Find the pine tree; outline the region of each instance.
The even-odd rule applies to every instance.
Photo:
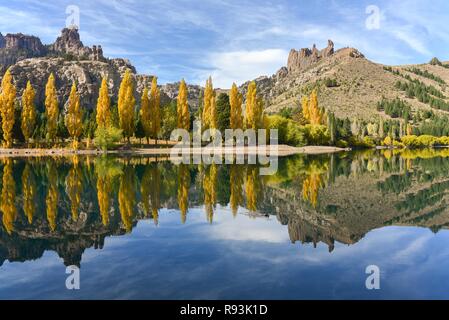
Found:
[[[100,127],[107,127],[112,124],[111,123],[110,97],[109,96],[108,91],[108,87],[107,82],[105,78],[103,78],[99,92],[99,96],[97,102],[97,109],[96,118],[97,126]]]
[[[152,82],[150,93],[150,107],[151,121],[151,125],[150,136],[155,139],[157,145],[157,140],[160,132],[161,126],[161,121],[160,98],[160,91],[157,86],[157,77],[153,77]]]
[[[180,84],[179,91],[177,99],[177,124],[178,128],[187,130],[188,132],[190,129],[190,115],[188,107],[187,96],[187,87],[185,82],[183,78]]]
[[[217,126],[216,120],[217,122],[216,106],[215,93],[213,88],[212,79],[210,76],[206,83],[204,94],[203,112],[202,116],[203,126],[204,129],[215,129]]]
[[[46,86],[45,96],[46,96],[45,102],[47,122],[47,139],[54,141],[56,137],[59,112],[59,110],[56,89],[55,78],[52,72],[48,79]]]
[[[140,111],[141,115],[140,120],[141,118],[141,123],[143,128],[144,134],[147,140],[148,145],[149,143],[149,139],[151,135],[151,119],[150,100],[148,94],[148,89],[145,87],[142,94],[141,101]]]
[[[69,98],[67,111],[66,118],[66,126],[71,137],[73,141],[73,148],[76,149],[78,148],[78,140],[81,135],[83,129],[82,112],[80,105],[80,97],[77,90],[75,83],[73,83],[70,94]]]
[[[130,137],[133,136],[135,128],[134,127],[134,110],[136,102],[134,96],[134,89],[132,81],[131,74],[130,70],[127,70],[121,83],[119,91],[118,103],[119,123],[120,129],[122,129],[124,135],[130,143]]]
[[[233,83],[230,93],[230,102],[231,110],[230,123],[231,129],[243,129],[242,103],[242,96],[239,92],[237,87],[235,83]]]
[[[36,113],[34,101],[35,99],[35,92],[31,84],[28,80],[26,88],[23,93],[22,98],[22,106],[21,125],[21,129],[24,136],[26,142],[28,143],[34,131],[36,123]]]
[[[5,147],[8,148],[12,147],[13,138],[12,134],[15,120],[15,109],[16,89],[12,81],[12,76],[9,68],[5,74],[2,80],[1,89],[2,89],[0,98],[0,102],[2,122],[3,137],[5,141]]]

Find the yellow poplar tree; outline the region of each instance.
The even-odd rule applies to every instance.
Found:
[[[134,110],[136,101],[134,95],[134,88],[133,84],[130,70],[127,70],[122,80],[119,91],[118,103],[119,123],[120,127],[123,131],[124,136],[130,141],[130,137],[134,135]]]
[[[35,99],[35,91],[31,85],[32,84],[28,80],[26,88],[23,93],[22,98],[22,104],[21,125],[21,129],[24,136],[26,142],[28,143],[33,133],[35,128],[36,118],[36,113],[34,101]]]
[[[79,161],[76,155],[73,159],[73,165],[68,174],[66,178],[66,186],[67,194],[71,202],[71,213],[73,222],[78,220],[78,213],[81,201],[82,185],[82,173],[78,165]]]
[[[177,197],[181,215],[181,222],[184,224],[186,220],[188,208],[188,193],[190,185],[190,173],[188,167],[184,164],[180,164],[178,174],[178,192]]]
[[[262,99],[257,99],[257,91],[256,84],[253,80],[248,86],[247,99],[246,103],[245,118],[245,124],[247,129],[252,129],[256,130],[262,127],[262,123],[263,103]]]
[[[73,148],[76,149],[78,148],[78,140],[81,135],[83,127],[82,124],[82,111],[80,105],[80,97],[77,92],[77,88],[74,82],[71,89],[66,117],[66,125],[69,133],[73,140]]]
[[[12,76],[9,68],[5,74],[2,80],[1,88],[2,90],[0,98],[0,102],[2,122],[3,137],[5,141],[5,147],[8,148],[12,147],[13,137],[12,136],[15,119],[14,113],[14,107],[16,96],[16,89],[12,81]]]
[[[47,139],[54,141],[56,137],[57,129],[57,124],[59,112],[57,95],[54,75],[51,73],[49,77],[46,85],[45,96],[45,102],[47,122]]]
[[[202,117],[203,125],[202,123],[204,129],[214,129],[217,127],[216,100],[215,93],[213,88],[212,79],[210,76],[206,83],[203,101],[203,112]]]
[[[151,123],[151,127],[150,134],[155,140],[157,145],[157,141],[159,134],[161,126],[161,122],[160,99],[160,91],[157,86],[157,77],[153,77],[152,82],[152,84],[150,94],[150,103]]]
[[[134,169],[130,166],[126,166],[123,174],[120,180],[120,184],[118,196],[119,208],[123,225],[128,233],[131,231],[134,214],[135,196],[135,178]]]
[[[150,100],[148,94],[148,89],[145,87],[142,94],[141,103],[141,118],[142,124],[147,142],[149,145],[149,140],[151,133],[151,119]]]
[[[233,84],[230,93],[230,104],[231,108],[230,123],[231,129],[243,129],[242,103],[242,96],[239,92],[236,84],[234,82]]]
[[[304,118],[308,120],[312,125],[320,125],[325,120],[325,116],[324,112],[320,109],[318,103],[317,90],[315,89],[311,92],[310,97],[304,96],[303,96],[301,100],[302,108],[302,112],[304,116]]]
[[[108,87],[107,82],[105,78],[103,78],[99,92],[99,96],[97,101],[96,118],[97,126],[107,128],[110,124],[111,113],[110,108],[110,98],[108,92]]]
[[[187,87],[185,82],[183,78],[180,84],[179,91],[177,99],[177,127],[181,129],[190,130],[190,115],[188,107],[187,96]]]
[[[46,199],[45,204],[46,202],[46,207],[47,219],[51,230],[53,231],[56,229],[57,207],[59,195],[57,180],[58,179],[57,172],[55,165],[51,162],[47,166],[48,171],[47,175],[48,177],[48,187]]]

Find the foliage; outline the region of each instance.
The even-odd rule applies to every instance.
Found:
[[[111,117],[110,102],[110,98],[108,92],[108,87],[107,83],[106,78],[103,78],[99,92],[99,96],[97,102],[96,114],[96,118],[97,126],[100,127],[106,127],[110,125],[111,125]]]
[[[123,130],[123,135],[129,140],[131,136],[133,136],[135,128],[134,125],[134,119],[135,105],[134,88],[131,76],[130,70],[127,70],[122,80],[119,91],[118,102],[119,123],[119,127]]]
[[[26,142],[29,142],[29,140],[33,134],[36,124],[36,110],[34,102],[35,98],[35,92],[29,80],[25,89],[22,95],[22,104],[21,125],[21,129],[24,136]]]
[[[329,132],[327,127],[323,125],[319,125],[309,124],[304,127],[305,129],[305,136],[308,143],[308,144],[315,145],[328,145],[330,141],[330,137]]]
[[[210,76],[206,83],[204,93],[204,97],[202,119],[202,124],[204,129],[213,129],[217,128],[217,118],[216,99],[211,77]]]
[[[230,107],[230,128],[233,129],[243,129],[243,125],[242,104],[242,100],[243,100],[242,96],[239,92],[236,84],[234,82],[233,84],[230,93],[229,99]]]
[[[151,120],[150,133],[150,137],[156,139],[156,144],[160,133],[161,127],[161,121],[160,98],[160,91],[157,86],[157,77],[153,77],[152,82],[150,93],[150,108]]]
[[[182,78],[180,85],[177,100],[177,128],[181,129],[190,130],[190,116],[188,104],[187,99],[187,87],[185,82]]]
[[[2,80],[1,86],[0,105],[0,109],[2,120],[2,125],[3,137],[5,141],[5,145],[7,148],[11,147],[13,142],[13,138],[12,134],[15,121],[15,109],[16,89],[12,81],[12,76],[9,68],[5,74]]]
[[[122,130],[112,126],[106,127],[101,126],[96,129],[95,134],[94,142],[96,146],[100,147],[103,150],[107,150],[112,148],[116,142],[119,142],[122,138]]]
[[[59,116],[59,109],[56,90],[55,78],[52,72],[48,79],[45,92],[46,122],[47,129],[46,134],[47,139],[54,141],[56,137],[57,133],[58,120]]]
[[[73,148],[76,149],[78,148],[78,140],[82,133],[83,125],[82,120],[83,114],[80,105],[80,97],[77,91],[75,83],[73,83],[70,94],[68,104],[67,112],[65,120],[66,126],[70,135],[73,140]]]
[[[230,128],[231,108],[230,103],[230,99],[229,95],[225,93],[221,93],[218,97],[216,103],[216,110],[217,118],[216,125],[218,130],[223,133],[225,130]]]

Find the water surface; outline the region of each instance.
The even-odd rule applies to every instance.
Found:
[[[258,165],[176,165],[163,159],[142,157],[122,158],[105,157],[17,158],[3,159],[1,165],[0,298],[119,299],[328,299],[449,298],[449,211],[447,207],[449,184],[449,153],[446,149],[401,152],[388,151],[312,156],[297,156],[280,159],[278,172],[274,176],[260,177]],[[65,289],[66,269],[70,264],[81,267],[81,289],[76,291]],[[381,290],[366,290],[365,267],[376,264],[381,270]]]

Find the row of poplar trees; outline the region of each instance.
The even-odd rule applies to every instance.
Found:
[[[246,101],[245,115],[243,117],[242,106],[243,98],[234,82],[229,94],[230,108],[230,129],[258,129],[264,127],[263,102],[257,95],[257,90],[255,82],[251,82],[248,86]],[[157,85],[157,78],[153,77],[150,90],[145,87],[142,94],[140,109],[141,122],[147,141],[151,138],[157,139],[160,135],[161,125],[160,90]],[[131,72],[127,70],[121,82],[118,97],[118,125],[124,137],[129,141],[135,135],[136,103]],[[5,148],[11,148],[13,144],[13,130],[15,122],[15,104],[17,92],[9,68],[3,77],[1,85],[0,106],[4,144]],[[80,103],[80,96],[77,89],[76,83],[73,83],[67,104],[65,119],[65,124],[73,143],[73,148],[77,149],[83,130],[83,109]],[[50,73],[45,90],[46,139],[54,143],[57,135],[59,112],[59,105],[54,75]],[[35,92],[29,80],[22,95],[21,129],[26,142],[29,143],[35,129],[37,113],[35,103]],[[199,117],[203,125],[203,129],[218,129],[217,118],[216,94],[210,77],[206,83],[202,104],[203,108]],[[96,122],[97,130],[106,129],[113,126],[111,119],[111,102],[108,90],[107,78],[103,78],[100,87],[96,110]],[[177,100],[177,127],[190,131],[191,121],[188,103],[188,91],[186,83],[183,79],[180,84]]]

